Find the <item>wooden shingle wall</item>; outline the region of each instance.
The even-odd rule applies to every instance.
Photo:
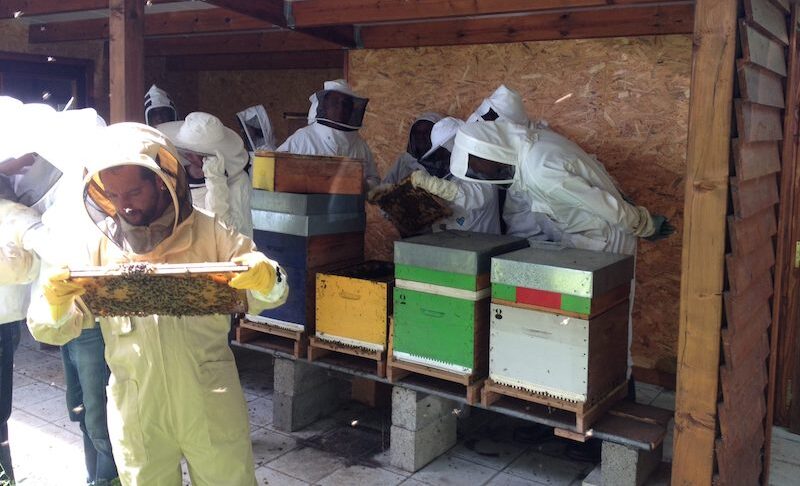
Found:
[[[759,484],[765,471],[764,452],[768,434],[766,393],[768,382],[769,333],[772,318],[773,270],[775,263],[775,236],[777,232],[777,206],[779,202],[780,148],[783,132],[784,86],[787,73],[785,50],[790,39],[787,31],[788,3],[768,0],[744,0],[743,17],[739,19],[739,39],[741,52],[736,64],[738,88],[734,102],[735,137],[732,141],[729,214],[727,218],[729,246],[726,256],[726,290],[724,294],[724,320],[721,332],[720,401],[718,405],[719,435],[715,443],[716,467],[715,483],[721,485]]]

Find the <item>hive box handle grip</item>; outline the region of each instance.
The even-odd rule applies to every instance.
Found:
[[[357,294],[351,293],[345,291],[341,291],[340,294],[341,297],[348,300],[360,300],[361,296]]]
[[[443,312],[426,309],[422,308],[421,311],[423,314],[429,317],[440,318],[444,316],[445,315]]]

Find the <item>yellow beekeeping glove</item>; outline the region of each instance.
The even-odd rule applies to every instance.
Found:
[[[52,318],[56,322],[60,321],[69,311],[73,306],[75,298],[85,293],[85,289],[81,286],[75,283],[68,281],[69,277],[69,270],[65,268],[56,271],[49,277],[46,283],[42,286],[42,290],[45,297],[49,304]]]
[[[254,252],[233,259],[232,262],[247,265],[251,268],[248,270],[236,276],[230,280],[229,285],[234,288],[244,290],[253,290],[265,294],[269,294],[274,287],[278,273],[277,268],[277,263],[269,259],[261,253]]]

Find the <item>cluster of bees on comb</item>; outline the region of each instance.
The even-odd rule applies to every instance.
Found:
[[[246,306],[244,293],[228,286],[228,281],[236,274],[232,273],[219,273],[158,275],[157,266],[145,263],[134,263],[119,266],[119,275],[72,278],[74,282],[83,286],[87,290],[82,298],[87,307],[98,317],[117,316],[136,316],[159,315],[182,316],[237,313],[246,311]]]

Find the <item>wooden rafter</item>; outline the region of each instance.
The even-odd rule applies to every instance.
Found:
[[[108,7],[108,0],[4,0],[0,5],[0,18],[13,18],[15,12],[22,12],[22,16],[29,16],[58,13],[78,12],[82,11],[104,9]]]
[[[573,7],[602,6],[607,5],[607,0],[417,0],[410,0],[401,2],[380,0],[306,0],[289,3],[295,27],[315,27],[328,25],[357,24],[419,20],[454,17],[525,12],[553,9],[563,9]]]
[[[280,27],[289,27],[284,12],[284,0],[261,0],[257,1],[247,0],[211,0],[210,3],[255,18],[269,22]],[[343,47],[356,47],[356,38],[353,27],[348,25],[303,29],[295,29],[301,32],[322,39],[337,43]]]
[[[672,4],[647,5],[616,8],[584,9],[503,16],[490,16],[437,21],[364,26],[359,33],[364,48],[373,48],[405,47],[551,40],[569,38],[586,38],[688,33],[692,32],[693,3],[689,2],[676,2]]]
[[[717,412],[722,314],[722,300],[729,168],[731,117],[732,113],[737,4],[737,0],[697,0],[694,21],[694,47],[688,134],[679,324],[674,454],[672,472],[672,485],[711,485],[714,465],[714,450],[717,427]]]
[[[250,53],[244,54],[223,54],[172,56],[166,58],[166,66],[169,71],[185,71],[244,70],[299,69],[340,68],[344,62],[346,51],[341,50],[315,51],[275,52],[267,55]]]
[[[306,51],[340,50],[341,46],[337,44],[316,38],[302,33],[285,30],[271,32],[235,34],[225,35],[212,35],[177,37],[169,37],[149,39],[145,40],[145,51],[147,56],[168,56],[202,54],[233,54],[240,53]]]
[[[183,34],[225,32],[247,30],[260,30],[274,28],[273,24],[235,12],[224,9],[217,8],[189,11],[183,11],[145,15],[145,36],[174,35]],[[89,19],[76,21],[41,24],[34,24],[29,27],[29,41],[33,43],[103,39],[108,37],[108,19]]]

